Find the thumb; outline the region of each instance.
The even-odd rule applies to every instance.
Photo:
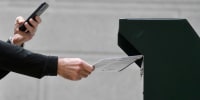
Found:
[[[25,22],[24,18],[22,16],[18,16],[16,19],[15,24],[21,25],[22,24]]]

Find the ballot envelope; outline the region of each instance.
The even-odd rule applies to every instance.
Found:
[[[112,71],[119,72],[123,70],[129,66],[136,61],[140,59],[142,59],[143,56],[141,55],[138,55],[134,56],[130,56],[122,57],[108,58],[99,60],[98,62],[93,65],[95,69],[95,71]]]

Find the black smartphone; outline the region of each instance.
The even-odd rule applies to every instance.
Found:
[[[29,21],[32,17],[35,21],[35,16],[39,16],[50,6],[45,2],[43,2],[31,15],[27,18],[25,22],[29,22],[27,23],[32,26]],[[22,24],[19,28],[20,31],[26,31],[26,28],[24,24]]]

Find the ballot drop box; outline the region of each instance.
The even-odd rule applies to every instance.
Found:
[[[154,18],[152,19],[146,18],[142,19],[120,19],[119,21],[118,44],[121,49],[129,56],[136,55],[143,55],[144,58],[136,62],[142,69],[141,63],[143,63],[144,73],[144,88],[143,92],[144,100],[200,100],[200,40],[198,35],[195,31],[190,24],[187,19],[166,19],[162,18],[160,19]]]

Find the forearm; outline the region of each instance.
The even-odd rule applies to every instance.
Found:
[[[10,71],[0,69],[0,79],[1,79],[7,75]],[[12,38],[9,38],[7,41],[7,43],[12,44]],[[21,45],[22,47],[24,46],[22,45]]]
[[[18,46],[12,45],[9,44],[4,42],[0,41],[0,69],[8,71],[11,71],[23,74],[34,77],[39,78],[40,78],[46,75],[57,75],[57,68],[58,58],[54,56],[47,56],[39,54],[34,53],[24,49]]]

